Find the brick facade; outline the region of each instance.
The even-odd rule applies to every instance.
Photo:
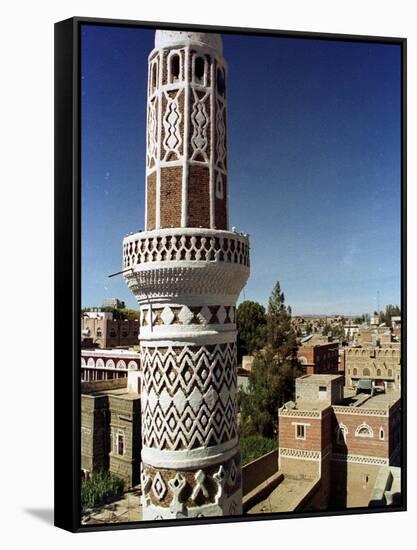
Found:
[[[330,343],[315,345],[308,345],[308,343],[299,348],[297,354],[300,364],[304,374],[338,374],[339,352],[339,343]]]
[[[161,172],[161,182],[160,225],[162,228],[169,227],[180,227],[181,225],[182,188],[182,173],[183,169],[180,167],[166,167]]]
[[[120,380],[82,384],[81,407],[81,468],[86,477],[93,472],[102,470],[111,472],[124,480],[126,489],[135,485],[140,481],[141,422],[140,409],[140,398],[138,394],[133,392],[128,392],[125,383],[122,390]]]
[[[352,398],[336,399],[337,391],[333,392],[329,404],[314,398],[313,384],[320,388],[327,377],[330,385],[337,386],[342,377],[317,375],[298,378],[297,392],[301,397],[294,405],[285,406],[279,410],[279,453],[280,471],[287,477],[298,479],[321,479],[321,489],[326,507],[341,508],[356,506],[368,506],[378,473],[383,466],[397,466],[400,455],[400,438],[401,402],[399,397],[389,393],[385,395],[368,396],[364,394]]]
[[[390,347],[380,348],[376,347],[358,348],[346,348],[345,353],[345,374],[346,386],[355,387],[359,379],[370,379],[383,386],[388,390],[395,390],[399,391],[401,387],[401,351],[399,345],[396,347]]]

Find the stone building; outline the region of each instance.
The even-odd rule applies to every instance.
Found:
[[[306,375],[296,380],[296,403],[288,403],[279,410],[279,470],[287,477],[302,480],[320,481],[320,502],[319,509],[342,509],[346,507],[367,506],[370,502],[381,468],[394,468],[398,466],[400,454],[400,437],[401,403],[399,395],[393,391],[388,394],[345,396],[342,376],[328,375]]]
[[[359,346],[366,347],[376,346],[377,347],[388,347],[392,342],[392,332],[390,327],[382,326],[377,327],[361,327],[356,334],[354,339],[354,343]]]
[[[339,352],[339,342],[322,343],[318,344],[313,342],[307,341],[298,348],[297,357],[301,368],[305,374],[338,374]]]
[[[377,348],[379,347],[345,348],[345,382],[348,387],[356,387],[359,380],[372,380],[375,386],[399,392],[401,388],[401,352],[399,344],[392,344],[392,347]]]
[[[123,309],[126,307],[125,302],[116,298],[111,298],[103,301],[102,307],[104,308]]]
[[[109,380],[113,378],[120,378],[127,377],[129,370],[140,371],[140,352],[132,350],[116,349],[87,349],[81,351],[81,381]]]
[[[141,310],[140,337],[142,373],[142,499],[144,520],[153,519],[241,514],[242,509],[241,464],[237,426],[237,370],[235,309],[238,296],[249,275],[249,242],[247,236],[228,229],[226,118],[226,63],[223,57],[221,36],[216,34],[179,31],[156,31],[155,46],[148,57],[148,78],[145,231],[127,236],[123,242],[123,269],[126,282],[138,301]]]
[[[81,338],[82,342],[88,340],[94,347],[105,348],[109,348],[121,346],[129,346],[138,345],[139,323],[139,319],[113,319],[113,315],[111,312],[94,311],[90,312],[86,312],[82,315],[81,324]]]
[[[82,477],[87,478],[95,471],[107,471],[119,477],[125,481],[125,488],[131,487],[139,483],[140,479],[141,422],[140,411],[140,396],[138,392],[138,371],[130,371],[130,380],[120,378],[91,382],[81,383],[81,459]]]

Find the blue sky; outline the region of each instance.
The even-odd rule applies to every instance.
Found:
[[[223,35],[224,55],[228,63],[228,161],[230,224],[251,235],[251,276],[240,298],[266,303],[275,282],[279,280],[294,313],[329,313],[358,314],[376,309],[378,289],[380,305],[400,302],[400,47],[395,45],[236,35]],[[143,229],[147,57],[153,46],[154,31],[148,30],[87,25],[82,30],[82,306],[100,305],[106,297],[120,297],[131,307],[138,307],[121,276],[109,279],[108,275],[121,269],[121,241],[126,234]]]

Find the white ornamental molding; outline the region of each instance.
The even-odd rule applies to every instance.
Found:
[[[377,457],[347,454],[333,453],[330,460],[352,463],[364,464],[382,466],[389,465],[389,458]]]
[[[192,89],[194,99],[194,103],[191,115],[192,127],[193,132],[191,139],[191,143],[193,150],[190,160],[201,160],[208,162],[207,148],[208,146],[208,138],[209,116],[206,110],[206,102],[210,94],[206,93],[201,97],[199,97],[196,90]]]
[[[130,267],[134,268],[138,265],[171,262],[192,262],[191,266],[196,262],[218,263],[222,262],[241,265],[249,267],[249,237],[232,232],[207,229],[180,228],[176,230],[162,229],[137,233],[126,237],[123,241],[123,269],[125,270]]]
[[[321,452],[317,451],[313,451],[298,449],[288,448],[284,448],[280,447],[279,450],[279,456],[282,457],[298,459],[309,460],[317,461],[321,459]]]
[[[150,168],[155,167],[157,160],[157,98],[153,98],[149,103],[148,114],[148,131],[147,138],[148,142],[147,147],[147,167]]]
[[[375,409],[360,407],[337,406],[333,406],[333,411],[338,415],[340,414],[368,416],[374,416],[385,417],[389,416],[389,412],[388,408],[386,409]]]
[[[182,115],[181,112],[178,99],[181,93],[181,89],[176,92],[171,92],[172,96],[166,92],[164,93],[167,103],[165,112],[163,118],[164,137],[163,146],[165,150],[165,154],[162,160],[167,161],[173,152],[178,160],[180,157],[180,148],[182,143],[181,128]]]

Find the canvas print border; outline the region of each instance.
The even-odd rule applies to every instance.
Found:
[[[372,37],[300,32],[174,24],[154,22],[127,21],[76,17],[55,24],[55,320],[55,525],[74,532],[134,528],[201,524],[349,514],[406,510],[406,379],[406,126],[406,39],[400,38]],[[401,299],[402,325],[401,370],[403,387],[402,396],[402,473],[401,484],[402,504],[388,509],[380,508],[360,509],[351,508],[341,511],[270,514],[170,520],[154,522],[147,521],[100,525],[81,525],[80,490],[80,393],[79,359],[81,354],[79,337],[81,301],[80,285],[81,255],[80,209],[81,205],[81,155],[80,36],[81,24],[174,30],[206,31],[225,33],[334,40],[357,41],[400,45],[402,53],[401,84]],[[71,313],[62,317],[62,311]]]

